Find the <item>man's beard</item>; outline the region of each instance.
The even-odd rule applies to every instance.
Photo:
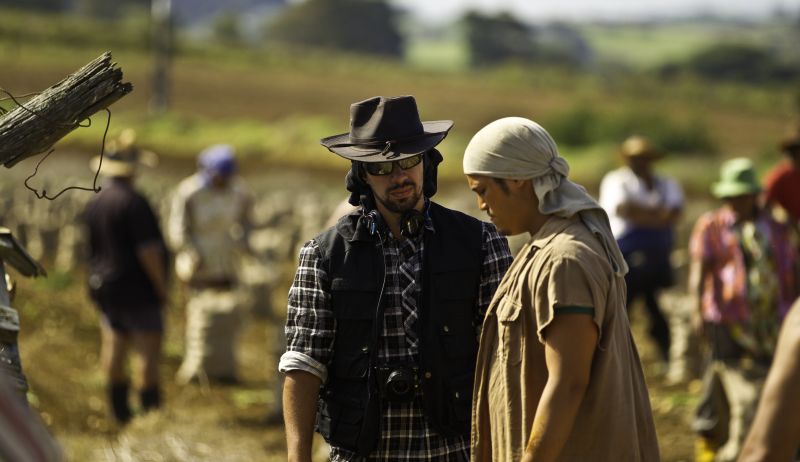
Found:
[[[391,212],[401,214],[414,208],[418,204],[422,194],[421,190],[417,189],[416,184],[410,181],[406,181],[400,185],[392,187],[386,191],[386,199],[374,195],[376,200],[382,204],[385,208]],[[389,194],[394,190],[403,188],[409,186],[414,187],[414,194],[410,197],[404,199],[400,202],[390,199]]]

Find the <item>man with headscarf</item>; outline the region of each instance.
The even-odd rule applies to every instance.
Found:
[[[352,161],[346,180],[351,203],[359,207],[304,245],[288,302],[287,351],[280,359],[279,370],[285,373],[284,404],[289,461],[309,461],[314,424],[331,446],[331,460],[469,461],[470,404],[479,328],[490,299],[511,260],[507,242],[493,226],[430,201],[437,188],[437,167],[443,156],[434,148],[446,137],[453,121],[422,122],[413,96],[375,97],[351,105],[350,132],[320,140],[330,151]]]
[[[250,252],[248,240],[251,223],[252,196],[246,184],[236,176],[236,164],[233,147],[224,143],[207,148],[200,153],[197,172],[180,183],[173,198],[168,228],[168,236],[177,253],[175,261],[176,274],[188,289],[186,332],[186,354],[177,375],[178,381],[184,383],[198,379],[209,379],[221,382],[235,382],[237,378],[235,351],[235,339],[241,323],[240,301],[237,291],[240,252]]]
[[[539,461],[586,461],[591,460],[658,461],[660,456],[644,375],[626,317],[624,276],[628,268],[611,232],[606,214],[583,187],[567,179],[569,165],[558,153],[555,142],[542,127],[529,119],[510,117],[491,122],[473,137],[465,152],[463,166],[470,188],[477,194],[479,207],[486,211],[502,234],[512,235],[528,232],[532,239],[521,249],[493,298],[484,321],[477,362],[473,404],[472,455],[474,461],[534,460]]]

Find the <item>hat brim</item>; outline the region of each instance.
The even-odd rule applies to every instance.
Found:
[[[90,170],[96,172],[100,167],[100,174],[106,176],[131,176],[135,174],[139,166],[156,167],[159,161],[158,155],[155,152],[147,150],[139,150],[139,156],[137,162],[122,161],[105,157],[102,160],[102,166],[100,163],[100,156],[95,156],[89,160],[89,164]]]
[[[789,139],[791,140],[786,140],[782,142],[780,146],[782,151],[793,151],[799,149],[800,149],[800,139]]]
[[[399,160],[425,152],[439,144],[447,135],[453,125],[453,121],[447,120],[438,121],[422,122],[424,134],[414,139],[392,143],[390,149],[384,151],[384,146],[365,146],[361,145],[347,146],[336,146],[351,143],[349,132],[324,138],[319,142],[332,152],[346,159],[362,162],[380,162],[388,160]]]
[[[622,151],[621,154],[624,157],[629,159],[638,158],[650,159],[655,160],[660,159],[664,157],[664,153],[658,150],[646,150],[644,151],[637,151],[633,153],[629,153]]]
[[[727,182],[717,182],[712,185],[711,192],[717,198],[721,199],[740,196],[744,195],[757,194],[762,190],[760,186],[749,183]]]

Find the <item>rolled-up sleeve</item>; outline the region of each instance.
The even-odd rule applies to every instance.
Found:
[[[317,243],[312,240],[305,244],[300,251],[298,267],[288,297],[287,317],[285,329],[287,341],[287,347],[279,362],[279,371],[284,373],[294,370],[303,370],[320,378],[324,383],[327,378],[327,366],[332,358],[336,324],[330,305],[329,279]]]

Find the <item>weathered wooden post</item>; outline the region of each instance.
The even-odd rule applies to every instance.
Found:
[[[0,116],[0,163],[9,168],[25,158],[46,151],[64,136],[76,128],[85,120],[98,111],[106,108],[133,90],[132,84],[122,82],[122,71],[111,60],[111,52],[106,52],[71,75],[4,115]]]
[[[108,51],[69,76],[24,103],[17,101],[18,107],[0,116],[0,163],[9,168],[25,158],[46,151],[64,136],[79,126],[85,120],[98,111],[106,108],[133,90],[131,83],[122,83],[122,72],[111,60],[111,55]],[[14,238],[8,228],[0,227],[0,369],[3,377],[9,377],[24,401],[27,384],[23,373],[17,345],[17,336],[19,329],[19,315],[11,306],[11,296],[4,264],[14,267],[22,276],[29,277],[45,276],[45,271]]]

